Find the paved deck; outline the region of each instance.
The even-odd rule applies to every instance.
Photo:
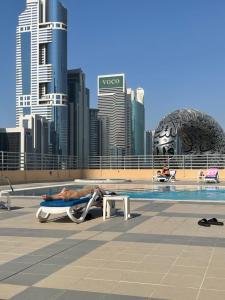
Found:
[[[84,299],[89,300],[102,299],[106,300],[115,299],[121,300],[134,299],[186,299],[209,300],[225,299],[225,226],[212,226],[208,228],[202,227],[197,224],[197,220],[204,217],[208,218],[215,217],[223,221],[225,217],[225,204],[213,203],[215,204],[131,201],[132,220],[125,222],[121,210],[116,217],[103,222],[99,208],[92,211],[92,218],[81,224],[74,224],[66,217],[56,219],[47,223],[40,224],[34,217],[40,200],[32,198],[17,198],[12,201],[14,207],[12,211],[0,210],[0,299],[28,300],[47,299]]]

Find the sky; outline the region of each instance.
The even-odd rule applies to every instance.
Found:
[[[198,109],[212,116],[225,130],[225,0],[115,0],[111,1],[101,0],[60,0],[68,10],[68,68],[82,68],[86,75],[86,84],[91,93],[90,106],[97,107],[97,75],[119,73],[125,73],[127,86],[132,88],[143,87],[145,91],[145,117],[147,130],[156,128],[160,120],[169,113],[177,109],[188,108]],[[0,21],[0,127],[15,127],[15,105],[16,33],[16,29],[18,16],[25,7],[26,0],[1,0]]]

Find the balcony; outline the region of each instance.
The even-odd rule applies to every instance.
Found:
[[[39,83],[42,83],[51,82],[52,78],[52,65],[50,64],[47,64],[43,65],[39,65]]]
[[[39,44],[44,44],[52,42],[52,29],[50,28],[39,28]]]

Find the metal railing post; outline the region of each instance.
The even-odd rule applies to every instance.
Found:
[[[22,153],[23,158],[22,161],[21,166],[21,170],[25,170],[26,166],[26,153]],[[20,156],[20,162],[21,160],[21,154]]]

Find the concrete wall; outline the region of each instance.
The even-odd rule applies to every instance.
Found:
[[[81,178],[81,171],[79,170],[50,170],[52,171],[46,170],[32,170],[28,171],[0,171],[0,176],[7,176],[13,184],[18,183],[34,182],[61,181],[73,179],[77,178]],[[0,184],[5,184],[6,181],[0,180]]]
[[[78,178],[83,179],[119,179],[142,180],[152,180],[152,176],[155,175],[157,170],[147,169],[131,169],[127,170],[123,169],[101,169],[103,170],[95,169],[83,169],[81,170],[53,170],[51,171],[47,170],[39,171],[41,170],[21,171],[0,171],[0,176],[7,176],[13,184],[18,183],[34,182],[55,181],[60,181],[78,179]],[[192,180],[196,181],[199,170],[190,170],[180,169],[177,170],[176,179],[179,180]],[[221,180],[225,180],[225,170],[219,170],[219,176]],[[0,184],[6,184],[2,181],[0,181]],[[206,170],[203,171],[206,173]]]
[[[82,179],[83,178],[121,178],[135,180],[152,180],[153,175],[156,175],[157,169],[153,170],[154,169],[132,169],[126,170],[122,169],[114,170],[106,170],[102,169],[104,170],[81,170]],[[196,181],[200,170],[194,169],[196,170],[186,169],[178,169],[176,173],[176,179],[179,180],[192,180]],[[219,170],[219,177],[221,180],[225,180],[225,170]],[[205,175],[207,170],[203,170],[203,171]]]

